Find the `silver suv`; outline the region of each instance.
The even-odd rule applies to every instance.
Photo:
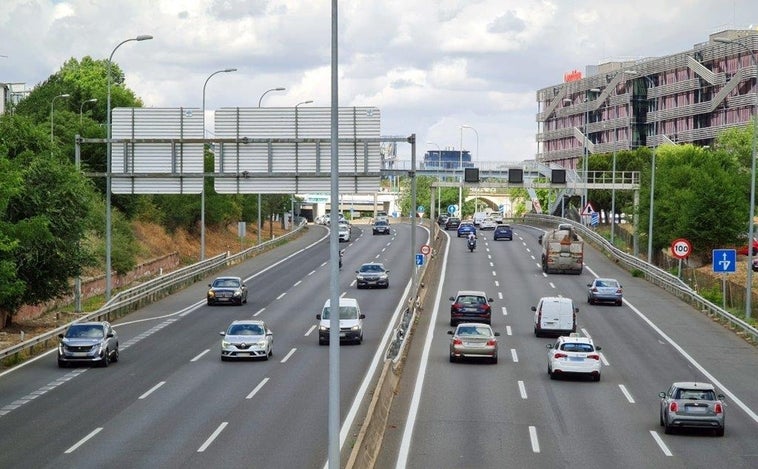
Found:
[[[70,325],[64,334],[59,334],[60,341],[58,349],[58,367],[65,367],[73,363],[97,364],[106,368],[112,362],[117,362],[119,358],[119,347],[117,334],[109,322],[104,321],[98,322],[83,322]]]

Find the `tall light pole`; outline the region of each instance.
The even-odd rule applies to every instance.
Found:
[[[588,140],[589,110],[589,93],[599,93],[601,90],[597,88],[591,88],[585,92],[584,102],[585,106],[585,114],[583,134],[583,173],[584,189],[582,195],[582,206],[581,210],[582,214],[588,202]]]
[[[474,131],[476,135],[476,155],[477,161],[480,161],[479,148],[479,137],[478,132],[475,128],[468,125],[462,125],[462,129],[465,128],[469,129]],[[475,212],[477,209],[478,202],[478,198],[476,195],[475,197]]]
[[[258,244],[261,244],[261,240],[262,220],[261,221],[262,212],[261,208],[262,198],[260,193],[258,193],[257,201],[258,211],[258,219],[257,230]],[[266,90],[260,97],[258,103],[258,108],[260,108],[263,100],[264,96],[270,92],[277,91],[284,91],[287,89],[283,87],[279,87]]]
[[[651,170],[650,197],[649,219],[648,236],[648,247],[647,260],[648,264],[652,264],[653,240],[654,207],[655,178],[656,162],[656,151],[657,143],[652,147]],[[649,76],[642,76],[645,78],[648,85],[648,90],[654,88],[654,82]],[[658,123],[656,118],[653,124],[653,134],[657,139],[658,129]],[[659,112],[658,105],[659,101],[656,99],[656,112]]]
[[[296,138],[295,147],[295,151],[296,167],[298,167],[299,155],[299,144],[297,140],[299,136],[298,133],[298,108],[299,106],[313,103],[313,100],[307,100],[297,103],[295,106],[295,140]],[[294,210],[294,198],[295,194],[292,195],[291,202],[291,210],[290,231],[294,230],[294,223],[295,219]]]
[[[82,102],[80,106],[80,127],[81,127],[83,120],[83,106],[87,103],[95,103],[99,100],[96,98],[92,98]]]
[[[459,213],[459,217],[462,221],[463,216],[462,208],[463,209],[462,193],[464,176],[465,172],[463,168],[463,125],[460,128],[460,136],[459,159],[459,166],[458,168],[461,172],[460,180],[459,185],[459,195],[458,199]]]
[[[111,114],[111,67],[113,55],[120,46],[131,41],[140,41],[149,40],[154,37],[150,35],[140,35],[136,37],[124,40],[114,47],[110,55],[108,60],[106,73],[107,77],[107,137],[106,174],[106,300],[110,300],[111,296],[112,279],[111,274],[112,267],[111,258],[111,184],[111,141],[112,137]]]
[[[206,229],[205,216],[205,176],[202,177],[201,202],[201,238],[200,259],[201,261],[205,259],[205,234]],[[228,68],[226,69],[218,70],[209,75],[206,79],[203,86],[202,103],[202,116],[203,138],[205,141],[206,135],[205,117],[206,105],[206,87],[209,80],[214,76],[221,73],[228,73],[237,71],[237,68]],[[205,172],[204,167],[205,145],[204,141],[203,150],[203,175]]]
[[[61,98],[69,98],[71,94],[61,94],[54,97],[51,102],[51,110],[50,117],[51,131],[50,136],[51,134],[51,144],[53,143],[54,139],[53,121],[54,111],[54,103],[56,99]]]
[[[433,145],[437,147],[438,153],[438,171],[440,170],[441,160],[441,148],[437,143],[433,142],[426,142],[427,145]],[[438,217],[441,213],[440,211],[441,209],[441,186],[438,186],[437,205],[437,213]]]
[[[714,42],[733,44],[745,49],[750,53],[753,67],[756,69],[756,82],[753,88],[753,97],[754,101],[753,114],[753,131],[751,161],[751,177],[750,200],[749,224],[748,233],[748,253],[746,287],[746,294],[745,315],[747,319],[751,318],[752,304],[752,271],[754,224],[755,198],[756,172],[756,142],[758,139],[758,63],[755,52],[746,45],[742,43],[718,37],[714,38]]]

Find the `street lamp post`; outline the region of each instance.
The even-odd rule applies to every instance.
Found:
[[[459,159],[459,166],[458,168],[461,173],[459,187],[459,195],[458,199],[459,217],[462,221],[463,217],[462,207],[463,208],[462,194],[464,175],[465,172],[463,168],[463,125],[460,128],[460,136]]]
[[[201,200],[201,238],[200,259],[201,261],[205,259],[205,231],[206,227],[205,220],[205,176],[202,177]],[[228,68],[226,69],[218,70],[209,75],[206,79],[203,86],[202,103],[202,115],[203,139],[205,140],[206,136],[205,115],[206,105],[205,107],[206,99],[206,87],[209,80],[214,76],[221,73],[228,73],[237,71],[237,68]],[[205,172],[204,167],[205,145],[204,141],[203,150],[203,175]]]
[[[582,177],[584,182],[584,189],[582,195],[582,206],[581,210],[583,214],[588,201],[588,145],[589,141],[588,136],[589,114],[589,93],[599,93],[601,90],[597,88],[592,88],[586,91],[584,99],[585,109],[585,114],[583,134],[583,167],[582,171],[583,173]]]
[[[114,47],[110,55],[108,60],[106,73],[107,77],[107,137],[106,174],[106,300],[110,300],[112,281],[111,272],[112,268],[111,263],[111,169],[111,141],[112,137],[111,118],[111,67],[113,55],[120,46],[131,41],[140,41],[149,40],[154,37],[150,35],[140,35],[136,37],[124,40]]]
[[[98,99],[96,98],[91,98],[81,103],[80,108],[80,127],[81,127],[83,120],[83,108],[84,104],[89,103],[94,103],[98,101]]]
[[[257,202],[258,209],[258,213],[257,220],[258,218],[257,228],[257,232],[258,244],[261,244],[261,238],[262,222],[261,218],[262,214],[261,206],[262,200],[261,193],[258,193]],[[284,91],[287,89],[283,87],[276,87],[278,88],[267,89],[260,97],[258,103],[258,108],[260,108],[263,100],[264,96],[270,92],[277,91]]]
[[[428,146],[429,145],[433,145],[437,147],[438,153],[438,158],[437,171],[441,170],[440,169],[441,161],[441,148],[437,143],[433,142],[426,142]],[[441,209],[441,186],[438,185],[437,204],[437,213],[438,217],[441,213],[440,211]]]
[[[651,170],[650,199],[649,218],[647,260],[648,264],[652,264],[653,240],[654,207],[655,180],[656,160],[656,151],[657,143],[652,147]],[[658,129],[658,123],[656,118],[653,124],[653,134],[657,139]],[[653,81],[649,76],[644,76],[648,85],[648,89],[651,89],[654,85]],[[656,100],[656,112],[658,112],[658,100]]]
[[[69,98],[71,94],[61,94],[54,97],[51,102],[51,110],[50,117],[51,131],[50,136],[51,134],[51,144],[53,143],[54,139],[53,119],[54,113],[54,103],[56,99],[61,98]]]
[[[466,128],[474,131],[476,135],[476,156],[478,162],[480,160],[479,149],[479,138],[478,131],[474,128],[468,125],[462,125],[462,128]],[[475,195],[475,211],[477,211],[478,199],[477,195],[476,197]]]
[[[295,106],[295,146],[295,161],[296,167],[298,167],[299,157],[299,144],[297,140],[299,136],[298,133],[298,107],[302,105],[309,104],[313,103],[313,100],[308,100],[297,103]],[[292,195],[291,202],[291,208],[290,231],[294,230],[295,213],[294,212],[294,198],[295,194]]]
[[[745,316],[747,319],[751,318],[752,304],[752,264],[753,254],[754,223],[755,201],[756,169],[756,142],[758,139],[758,62],[755,52],[746,45],[742,43],[718,37],[713,39],[715,42],[732,44],[742,47],[750,53],[753,67],[756,68],[756,82],[754,86],[753,127],[751,162],[751,176],[750,199],[748,238],[748,252],[746,286],[746,293]]]

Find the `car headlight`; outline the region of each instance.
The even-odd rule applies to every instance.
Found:
[[[215,291],[211,290],[209,290],[207,295],[209,296],[207,297],[215,297]]]
[[[351,327],[352,332],[353,331],[358,331],[362,328],[358,325]]]
[[[238,290],[233,293],[234,298],[235,297],[238,297],[242,295],[242,294],[241,290]]]
[[[231,342],[224,340],[222,340],[222,345],[221,343],[222,348],[228,348],[231,344]]]
[[[257,347],[264,348],[266,346],[267,342],[265,340],[261,340],[263,341],[260,341],[255,344]]]
[[[328,332],[331,329],[327,326],[319,326],[319,330],[322,331]]]
[[[384,280],[388,279],[388,275],[386,274],[382,274],[380,277],[380,279]]]

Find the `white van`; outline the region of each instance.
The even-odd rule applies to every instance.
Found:
[[[542,297],[536,306],[532,306],[531,310],[535,312],[534,319],[534,332],[535,336],[540,337],[544,335],[567,335],[577,330],[576,314],[579,308],[574,307],[573,299],[562,297]]]
[[[484,219],[488,217],[488,214],[485,212],[475,212],[473,216],[473,221],[475,226],[479,226]]]
[[[363,332],[362,327],[365,316],[361,311],[356,299],[343,297],[339,299],[339,308],[340,342],[347,341],[353,342],[358,344],[362,343],[363,337]],[[329,343],[330,327],[330,301],[328,298],[323,307],[321,314],[317,314],[316,317],[319,322],[319,345],[325,345]]]

